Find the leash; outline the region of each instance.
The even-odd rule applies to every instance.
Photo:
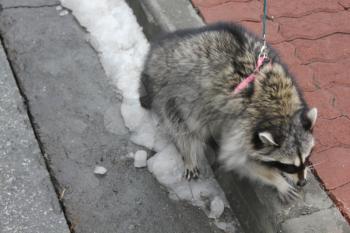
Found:
[[[239,83],[235,88],[233,92],[233,94],[237,94],[244,89],[252,82],[256,79],[255,78],[254,74],[260,70],[260,68],[266,60],[268,60],[267,46],[266,43],[266,28],[267,8],[267,0],[264,0],[263,17],[263,27],[262,32],[263,44],[261,48],[260,52],[258,56],[258,60],[255,68],[252,74],[251,74]]]
[[[266,40],[266,27],[267,11],[267,0],[264,0],[263,11],[263,27],[262,31],[263,45],[260,52],[259,57],[262,55],[266,58],[267,58],[267,53],[266,49],[267,51]]]
[[[262,35],[265,40],[266,30],[266,26],[267,10],[267,0],[264,0],[264,5],[263,14],[264,12],[263,17],[263,28]]]

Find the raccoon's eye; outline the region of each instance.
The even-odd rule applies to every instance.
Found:
[[[279,164],[278,164],[277,168],[282,171],[288,173],[292,174],[297,173],[303,170],[304,170],[304,166],[298,166],[300,167],[293,165],[289,164],[285,164],[281,163]]]
[[[267,166],[276,168],[283,172],[291,174],[294,174],[299,172],[305,169],[305,165],[303,164],[299,165],[301,166],[296,166],[292,164],[287,164],[276,161],[262,161],[263,164]]]

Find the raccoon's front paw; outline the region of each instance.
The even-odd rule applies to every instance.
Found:
[[[286,204],[296,200],[296,199],[300,198],[298,191],[298,190],[291,185],[290,186],[289,184],[284,187],[278,187],[279,198],[281,201],[281,202]]]
[[[199,168],[196,166],[186,166],[185,169],[185,177],[187,180],[196,179],[199,177]]]

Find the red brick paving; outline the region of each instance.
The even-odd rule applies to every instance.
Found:
[[[296,1],[286,0],[268,0],[268,22],[267,29],[269,42],[279,51],[281,56],[295,75],[301,87],[310,106],[316,106],[319,110],[319,118],[315,128],[316,146],[311,159],[316,173],[333,199],[346,217],[350,220],[350,76],[347,71],[350,66],[350,0],[300,0]],[[237,21],[256,33],[261,34],[261,23],[263,0],[192,0],[193,5],[197,8],[207,24],[219,21]]]
[[[301,60],[302,64],[309,64],[313,62],[335,62],[342,59],[349,57],[350,53],[350,36],[343,34],[333,34],[333,35],[322,38],[317,41],[319,42],[315,44],[313,40],[301,40],[297,39],[297,40],[290,42],[295,46],[296,50],[296,56]]]

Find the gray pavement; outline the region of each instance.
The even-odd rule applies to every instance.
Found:
[[[0,0],[1,9],[14,8],[20,8],[18,7],[25,8],[23,7],[31,8],[47,6],[52,6],[57,5],[61,2],[58,0]]]
[[[0,233],[36,233],[40,232],[65,233],[70,232],[59,203],[40,151],[39,146],[32,129],[23,100],[20,94],[4,52],[0,44]]]
[[[33,125],[51,169],[51,175],[57,180],[56,187],[62,195],[65,213],[75,233],[126,233],[131,232],[146,233],[216,233],[220,232],[208,219],[201,210],[181,202],[174,202],[169,199],[166,192],[146,170],[133,168],[133,162],[123,157],[130,152],[134,152],[139,148],[130,142],[128,132],[124,127],[120,112],[120,97],[108,78],[104,74],[97,55],[87,40],[88,36],[73,17],[69,14],[61,17],[55,7],[55,1],[34,0],[20,1],[0,0],[4,7],[0,15],[0,33],[6,49],[8,58],[17,77],[19,86],[26,98]],[[102,177],[92,174],[96,164],[106,167],[109,171]],[[38,178],[33,177],[33,183],[38,182]],[[54,195],[53,189],[47,196]],[[56,231],[37,231],[47,233]],[[36,146],[38,157],[40,152]],[[14,217],[9,215],[9,220]]]

